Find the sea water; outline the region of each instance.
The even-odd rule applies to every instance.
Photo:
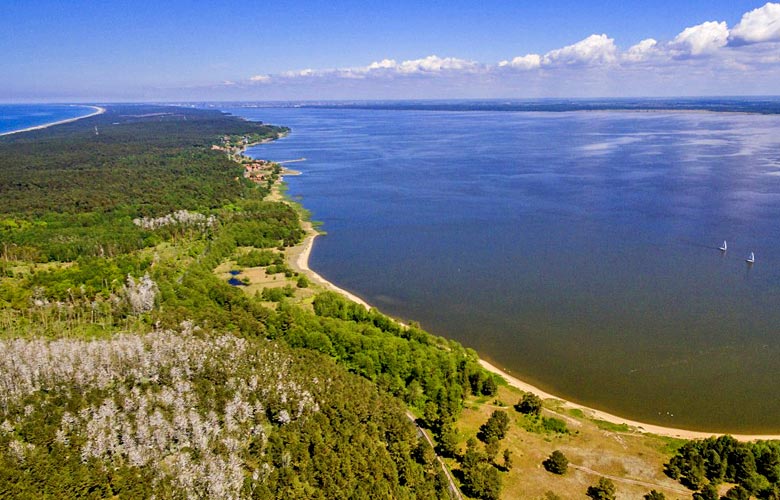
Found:
[[[428,331],[460,341],[513,374],[563,397],[639,421],[691,429],[737,432],[780,432],[780,175],[780,115],[695,112],[586,111],[568,112],[457,111],[414,109],[288,108],[229,108],[233,114],[293,128],[288,138],[249,149],[252,156],[280,161],[305,157],[306,161],[290,165],[304,175],[286,178],[291,196],[299,197],[328,234],[316,240],[310,264],[318,272],[393,316],[420,322]],[[744,259],[752,250],[757,262],[750,267]],[[717,249],[727,239],[728,252]]]
[[[72,105],[30,104],[0,104],[0,134],[48,124],[64,120],[76,118],[87,115],[94,112],[94,108],[88,106]]]

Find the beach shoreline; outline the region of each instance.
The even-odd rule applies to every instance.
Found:
[[[293,270],[303,273],[311,280],[329,290],[336,292],[368,309],[372,307],[365,301],[356,295],[344,289],[339,287],[326,279],[309,267],[309,259],[315,240],[319,234],[313,227],[310,221],[302,221],[303,228],[306,233],[304,240],[300,245],[300,251],[295,253],[290,260]]]
[[[85,107],[93,108],[95,111],[89,114],[78,117],[58,121],[45,124],[7,132],[0,133],[0,137],[15,134],[38,130],[39,130],[54,126],[73,122],[79,120],[99,115],[106,112],[105,108],[90,105]]]
[[[605,421],[617,425],[626,424],[629,428],[628,433],[636,433],[691,440],[729,435],[740,441],[773,440],[780,440],[780,434],[752,434],[697,431],[642,422],[622,417],[575,402],[545,391],[512,375],[506,371],[479,357],[479,364],[488,371],[503,378],[511,386],[525,392],[532,392],[544,400],[557,400],[561,409],[576,409],[582,411],[588,419]],[[294,271],[304,274],[312,281],[326,289],[336,292],[368,309],[374,307],[357,295],[334,284],[309,267],[309,259],[316,239],[320,234],[313,226],[310,221],[300,217],[305,234],[304,240],[288,252],[287,259]],[[283,173],[271,196],[277,200],[289,200],[278,188],[284,182]],[[301,175],[299,171],[287,171],[286,175]],[[408,326],[394,318],[401,325]]]
[[[531,392],[546,400],[553,400],[558,401],[563,409],[579,409],[590,419],[601,420],[618,425],[626,424],[631,432],[690,440],[721,436],[727,434],[740,441],[771,440],[780,440],[780,434],[734,434],[725,432],[712,432],[696,431],[646,423],[629,419],[567,400],[561,397],[543,390],[514,376],[485,360],[480,357],[479,362],[484,369],[503,378],[511,386],[526,392]],[[290,257],[290,262],[295,271],[303,273],[310,279],[327,289],[341,294],[350,300],[360,304],[369,309],[373,306],[357,295],[342,288],[329,281],[309,267],[309,260],[315,241],[319,234],[309,221],[302,221],[303,227],[306,233],[304,240],[299,246],[300,250],[293,253]]]

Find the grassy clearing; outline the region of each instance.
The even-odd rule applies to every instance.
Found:
[[[498,395],[490,398],[470,398],[457,424],[463,450],[467,438],[475,436],[479,428],[499,406],[494,404],[495,399],[509,404],[502,408],[510,413],[511,424],[506,438],[502,441],[498,462],[505,447],[512,452],[513,466],[511,470],[503,474],[503,499],[521,499],[584,498],[588,486],[596,483],[600,475],[612,476],[617,488],[618,498],[640,498],[654,488],[664,493],[668,499],[692,497],[685,493],[681,486],[663,474],[663,465],[683,441],[633,432],[627,427],[590,419],[579,409],[562,409],[552,401],[545,402],[545,408],[539,417],[526,416],[515,411],[512,405],[518,401],[523,392],[500,383]],[[542,463],[555,450],[561,450],[572,463],[564,476],[552,475],[542,467]],[[457,467],[455,460],[449,460],[450,467]],[[545,426],[544,421],[555,422]]]

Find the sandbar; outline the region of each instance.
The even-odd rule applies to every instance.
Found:
[[[105,112],[105,108],[97,106],[83,106],[86,107],[93,108],[95,111],[89,114],[73,118],[58,121],[36,126],[26,128],[8,132],[0,133],[0,136],[4,136],[14,134],[43,129],[53,126],[64,124],[87,118],[101,114]]]

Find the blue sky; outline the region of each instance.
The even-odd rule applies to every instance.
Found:
[[[406,1],[207,2],[87,1],[29,1],[5,1],[0,9],[0,101],[222,100],[227,99],[474,98],[780,94],[780,4],[742,0],[646,1]]]

